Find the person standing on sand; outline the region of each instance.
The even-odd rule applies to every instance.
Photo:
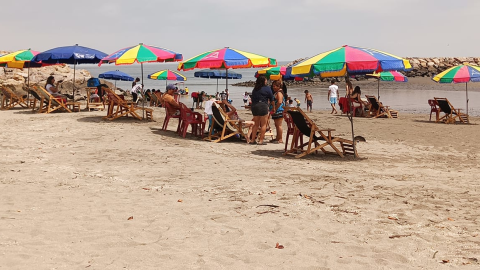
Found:
[[[272,118],[274,121],[276,129],[276,138],[271,140],[270,142],[273,143],[277,144],[279,143],[283,143],[283,132],[282,127],[284,107],[284,100],[285,102],[284,95],[282,89],[282,82],[279,80],[273,82],[272,87],[273,92],[274,90],[274,104]]]
[[[249,143],[254,145],[257,135],[257,131],[260,126],[260,133],[258,137],[258,145],[267,145],[264,141],[269,112],[269,104],[275,105],[273,104],[274,98],[271,89],[267,84],[267,80],[265,76],[261,75],[257,79],[253,90],[251,99],[252,101],[251,112],[252,110],[254,124],[252,130],[252,139]]]
[[[310,94],[308,90],[306,90],[304,91],[305,95],[305,101],[307,105],[307,109],[306,111],[308,112],[310,107],[310,112],[312,112],[313,98],[314,97]]]
[[[331,105],[332,109],[331,114],[337,114],[336,106],[338,94],[338,86],[334,84],[337,82],[333,79],[332,78],[331,85],[329,88],[328,95],[328,99]]]
[[[346,82],[346,93],[345,97],[350,97],[348,96],[352,95],[354,88],[353,90],[353,86],[352,84],[348,79]]]

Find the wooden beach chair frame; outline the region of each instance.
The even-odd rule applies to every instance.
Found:
[[[451,104],[447,98],[442,98],[434,97],[434,99],[437,103],[440,109],[440,112],[443,112],[444,114],[443,116],[438,118],[435,122],[443,122],[448,124],[457,122],[468,124],[469,122],[469,117],[468,115],[461,112],[461,109],[455,109],[452,104]]]
[[[386,106],[379,102],[376,96],[370,95],[365,95],[365,96],[369,102],[369,106],[368,111],[369,111],[368,116],[370,117],[377,118],[381,117],[394,118],[398,118],[398,111],[393,110],[388,107],[390,106]]]
[[[105,103],[100,101],[102,100],[101,98],[99,102],[91,102],[91,98],[92,92],[96,91],[98,89],[95,87],[88,87],[87,89],[86,87],[87,93],[87,110],[90,111],[93,109],[98,109],[103,111],[105,108]]]
[[[218,103],[214,102],[212,106],[213,122],[208,132],[209,136],[205,139],[216,143],[237,135],[237,134],[244,138],[247,138],[243,129],[243,122],[239,120],[234,120],[230,119],[228,115],[224,111]],[[212,130],[217,126],[217,132],[212,134]]]
[[[107,94],[109,102],[107,112],[107,116],[102,118],[109,120],[114,120],[124,116],[128,117],[130,115],[138,120],[142,120],[142,116],[141,116],[136,112],[144,110],[147,120],[153,120],[153,110],[148,108],[144,108],[136,106],[136,103],[130,103],[121,98],[114,91],[107,87],[102,87],[103,91]]]
[[[286,112],[290,115],[295,126],[290,149],[285,152],[284,155],[294,155],[296,159],[303,157],[309,154],[316,153],[319,149],[326,154],[330,154],[331,153],[336,154],[343,158],[346,155],[355,155],[353,147],[353,142],[349,140],[332,136],[332,132],[336,129],[321,129],[299,108],[287,107],[289,108],[285,108]],[[308,142],[303,143],[299,143],[299,136],[308,136]],[[327,151],[326,147],[330,146],[335,151]],[[339,144],[339,148],[334,144]]]
[[[22,107],[23,108],[27,108],[29,107],[26,99],[25,99],[21,96],[16,95],[12,90],[7,87],[3,86],[2,85],[0,89],[3,94],[1,108],[3,110],[8,110],[18,105]]]
[[[41,105],[44,108],[38,111],[44,113],[50,113],[56,111],[65,111],[70,113],[72,112],[67,106],[68,103],[64,103],[62,99],[56,98],[49,93],[46,89],[39,85],[35,86],[32,86],[43,100],[44,101],[40,103],[42,104],[44,102],[46,103],[44,107]]]

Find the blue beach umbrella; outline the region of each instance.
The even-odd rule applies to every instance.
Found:
[[[217,79],[217,93],[218,91],[218,79],[226,79],[228,76],[228,79],[241,79],[243,75],[235,72],[228,72],[228,74],[226,70],[218,70],[204,69],[206,70],[197,71],[194,73],[194,77],[206,78],[210,78]]]
[[[81,46],[77,44],[72,46],[67,46],[54,48],[40,53],[35,56],[31,61],[34,62],[40,62],[48,64],[74,64],[73,90],[73,96],[75,93],[75,69],[77,64],[90,64],[99,63],[101,59],[107,56],[107,54],[97,50]]]
[[[114,70],[116,71],[110,71],[99,74],[99,76],[97,77],[102,78],[108,80],[115,80],[115,89],[116,87],[116,81],[120,80],[123,81],[134,81],[134,78],[127,74],[118,70]]]

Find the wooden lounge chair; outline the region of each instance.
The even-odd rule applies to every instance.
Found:
[[[200,136],[202,139],[204,135],[205,123],[205,121],[203,115],[197,112],[194,112],[189,109],[184,103],[180,103],[181,109],[180,107],[181,117],[181,126],[178,134],[185,138],[189,126],[191,126],[193,136]]]
[[[103,118],[109,120],[113,120],[117,119],[121,117],[130,115],[139,120],[142,120],[142,116],[141,116],[136,112],[144,110],[147,120],[153,120],[153,109],[139,107],[134,103],[130,103],[126,101],[116,94],[114,91],[107,87],[102,87],[103,91],[107,94],[109,102],[108,106],[107,115]]]
[[[96,98],[94,98],[90,97],[94,94],[97,94],[98,89],[95,87],[91,87],[87,88],[87,107],[88,111],[91,111],[93,109],[98,109],[103,111],[105,109],[105,105],[100,97]]]
[[[469,117],[467,114],[461,113],[461,109],[455,109],[451,103],[449,102],[447,98],[438,98],[436,97],[434,98],[438,105],[440,109],[440,111],[444,113],[443,117],[438,118],[436,122],[443,122],[448,124],[451,123],[456,123],[457,121],[463,123],[469,123]]]
[[[327,154],[328,153],[338,154],[341,158],[348,154],[355,155],[352,141],[337,137],[332,136],[333,129],[321,129],[299,108],[286,108],[287,112],[291,117],[295,126],[295,129],[290,149],[284,153],[284,155],[288,154],[295,155],[295,158],[300,158],[306,155],[314,153],[320,150]],[[298,143],[299,136],[306,136],[309,138],[307,143]],[[328,151],[324,148],[329,147],[333,148],[334,152]],[[339,148],[334,144],[339,144]]]
[[[41,86],[33,86],[33,87],[46,104],[45,103],[44,109],[42,109],[38,112],[45,113],[50,113],[56,111],[61,111],[72,112],[67,106],[67,105],[61,98],[57,98],[53,96],[46,90]]]
[[[32,107],[32,111],[33,113],[36,109],[37,107],[36,105],[38,100],[38,108],[37,112],[40,113],[46,112],[47,110],[48,105],[48,101],[39,93],[36,87],[33,87],[28,90],[29,92],[35,100],[35,101]]]
[[[3,95],[2,100],[1,109],[3,110],[7,110],[12,108],[18,105],[24,108],[28,108],[28,105],[26,100],[21,96],[16,95],[12,90],[6,87],[2,86],[0,89]]]
[[[156,94],[154,93],[146,93],[149,95],[150,101],[150,106],[153,107],[158,107],[160,104],[160,102]]]
[[[374,96],[367,95],[365,96],[369,102],[369,109],[368,107],[369,115],[367,116],[375,118],[382,117],[394,118],[398,118],[398,111],[392,110],[388,107],[390,106],[384,106],[380,101],[379,103],[378,99]]]
[[[292,117],[288,114],[286,110],[283,113],[284,121],[286,122],[287,126],[286,136],[285,145],[285,149],[284,151],[286,152],[288,148],[288,145],[290,136],[292,136],[292,140],[295,133],[296,132],[301,132],[297,129],[295,129],[295,126]],[[294,144],[295,147],[298,147],[298,143],[300,142],[300,145],[303,144],[303,136],[298,136],[297,134],[296,138],[299,138],[300,141],[295,141]]]
[[[246,137],[243,127],[242,121],[238,120],[234,120],[230,119],[228,115],[226,114],[218,103],[214,102],[212,106],[213,119],[213,123],[209,131],[209,136],[205,139],[215,142],[219,142],[226,139],[234,136],[239,135],[244,138]],[[212,132],[213,128],[216,132]]]

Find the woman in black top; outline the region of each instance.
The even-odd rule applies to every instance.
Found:
[[[256,137],[258,128],[260,127],[259,139],[257,144],[262,145],[267,145],[263,140],[265,135],[268,118],[269,110],[269,104],[272,104],[272,107],[274,107],[274,99],[273,94],[271,88],[267,84],[267,80],[265,76],[261,75],[257,79],[254,89],[253,89],[251,98],[252,102],[251,110],[252,110],[254,124],[252,130],[252,137],[251,144],[254,144]]]

